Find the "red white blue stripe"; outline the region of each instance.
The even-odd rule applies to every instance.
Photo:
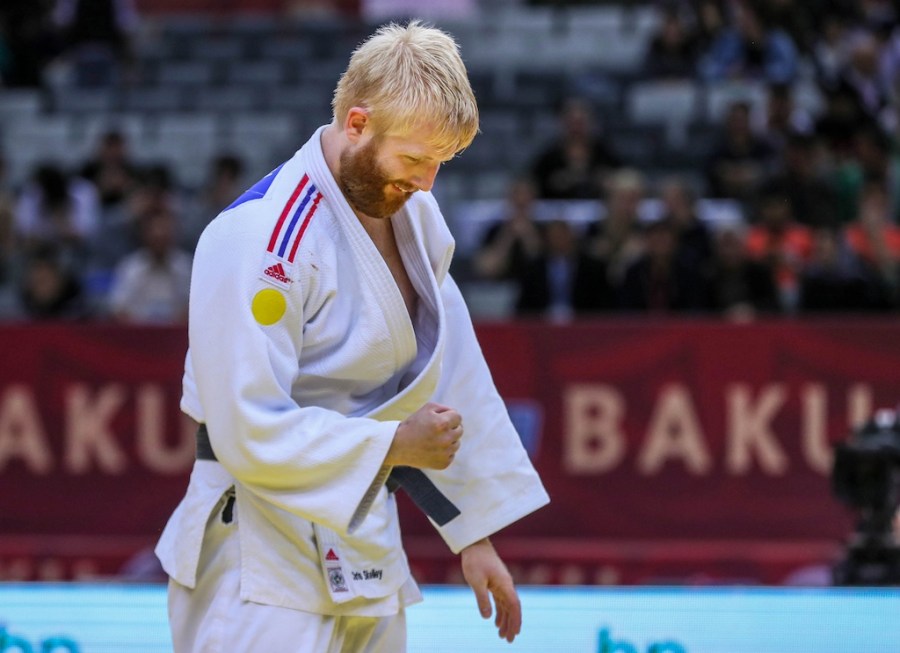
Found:
[[[310,181],[308,175],[304,174],[292,193],[288,201],[283,208],[271,235],[267,251],[290,263],[293,263],[301,239],[317,209],[322,197],[315,184]]]

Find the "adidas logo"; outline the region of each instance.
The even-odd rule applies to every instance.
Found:
[[[283,267],[281,263],[277,263],[265,269],[264,274],[286,284],[290,284],[291,280],[286,275]]]
[[[330,547],[325,557],[326,560],[333,561],[337,561],[340,559]]]

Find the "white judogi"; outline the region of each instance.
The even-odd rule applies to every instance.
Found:
[[[458,409],[466,430],[452,466],[426,474],[462,513],[438,530],[454,553],[548,503],[547,496],[525,452],[490,377],[459,289],[447,274],[453,249],[452,239],[431,193],[417,192],[392,220],[400,252],[419,299],[414,325],[390,271],[343,196],[325,163],[320,142],[321,128],[292,159],[257,184],[209,225],[198,243],[192,277],[188,350],[182,409],[207,427],[218,461],[196,462],[187,494],[170,519],[156,552],[173,581],[187,589],[195,587],[207,521],[225,491],[235,486],[240,552],[240,599],[324,615],[389,616],[420,598],[402,549],[395,500],[383,485],[389,469],[381,466],[399,422],[431,399]]]

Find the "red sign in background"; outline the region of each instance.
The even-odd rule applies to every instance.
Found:
[[[479,334],[486,357],[551,496],[552,504],[505,530],[495,541],[521,580],[536,582],[781,582],[804,567],[819,573],[838,556],[853,524],[852,514],[831,497],[830,486],[831,447],[877,407],[894,407],[900,400],[900,339],[896,323],[864,320],[788,321],[739,325],[701,321],[651,321],[622,319],[559,326],[537,323],[480,325]],[[183,492],[193,455],[193,430],[177,411],[186,334],[180,329],[86,326],[5,326],[0,333],[0,578],[67,578],[95,574],[152,574],[148,551]],[[404,503],[404,529],[411,560],[421,581],[459,580],[458,567],[427,521]]]

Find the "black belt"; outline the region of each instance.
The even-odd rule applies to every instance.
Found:
[[[393,468],[386,482],[389,491],[394,492],[401,487],[417,506],[421,510],[439,526],[443,526],[461,513],[459,509],[442,493],[422,470],[416,468],[400,466]],[[211,445],[207,428],[205,424],[200,424],[196,434],[196,459],[218,461]]]

